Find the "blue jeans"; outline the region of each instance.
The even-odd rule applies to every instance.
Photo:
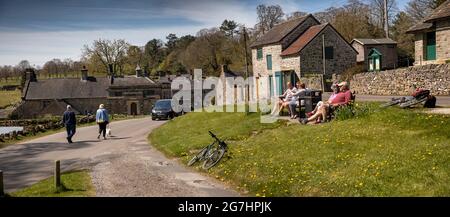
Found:
[[[70,125],[66,125],[67,137],[71,139],[74,135],[76,132],[76,125],[72,124]]]
[[[289,110],[291,113],[291,115],[296,115],[297,111],[294,109],[297,108],[297,102],[299,101],[295,100],[291,100],[289,103]]]

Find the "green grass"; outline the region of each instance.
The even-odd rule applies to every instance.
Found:
[[[7,80],[1,79],[0,80],[0,86],[9,85],[19,85],[21,80],[21,78],[19,77],[12,77]]]
[[[0,91],[0,108],[4,108],[21,101],[21,91],[19,90],[15,90],[17,91]]]
[[[88,171],[75,171],[73,172],[63,173],[61,176],[62,187],[58,190],[54,187],[54,177],[49,178],[41,181],[33,185],[15,192],[11,193],[10,196],[15,197],[70,197],[74,196],[78,197],[87,196],[95,196],[95,191]]]
[[[317,125],[288,124],[284,121],[273,124],[260,124],[258,113],[247,116],[241,113],[191,113],[169,122],[152,132],[149,138],[152,144],[169,156],[178,157],[185,163],[192,157],[194,152],[211,141],[207,131],[211,129],[221,138],[225,138],[229,143],[229,151],[218,165],[206,172],[211,176],[232,185],[240,192],[258,196],[450,196],[450,116],[424,114],[397,108],[377,109],[377,104],[370,103],[368,112],[354,118]]]

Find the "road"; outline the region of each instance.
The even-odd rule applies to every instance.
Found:
[[[112,136],[106,140],[97,140],[97,126],[79,128],[74,138],[74,143],[70,144],[65,142],[66,133],[59,133],[32,140],[22,144],[12,145],[0,150],[0,170],[4,170],[4,177],[5,191],[10,192],[28,186],[52,175],[55,160],[61,160],[61,170],[66,171],[77,169],[90,169],[92,181],[96,189],[96,196],[240,196],[236,192],[213,179],[202,175],[181,165],[176,160],[167,158],[147,142],[147,135],[155,128],[165,122],[153,121],[149,118],[135,119],[115,122],[111,123]]]

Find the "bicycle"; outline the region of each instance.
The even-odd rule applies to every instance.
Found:
[[[210,136],[214,138],[214,142],[205,147],[201,150],[188,162],[188,166],[191,166],[198,161],[203,161],[204,159],[204,162],[202,166],[203,169],[207,170],[216,165],[221,159],[224,155],[228,148],[227,144],[223,141],[221,140],[215,135],[210,131],[208,131],[210,135]]]

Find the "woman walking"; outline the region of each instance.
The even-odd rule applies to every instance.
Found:
[[[99,134],[97,138],[100,139],[100,137],[103,133],[103,137],[106,141],[106,126],[108,125],[109,121],[109,116],[107,110],[105,109],[103,104],[101,104],[100,103],[99,108],[96,113],[96,122],[99,126]]]

